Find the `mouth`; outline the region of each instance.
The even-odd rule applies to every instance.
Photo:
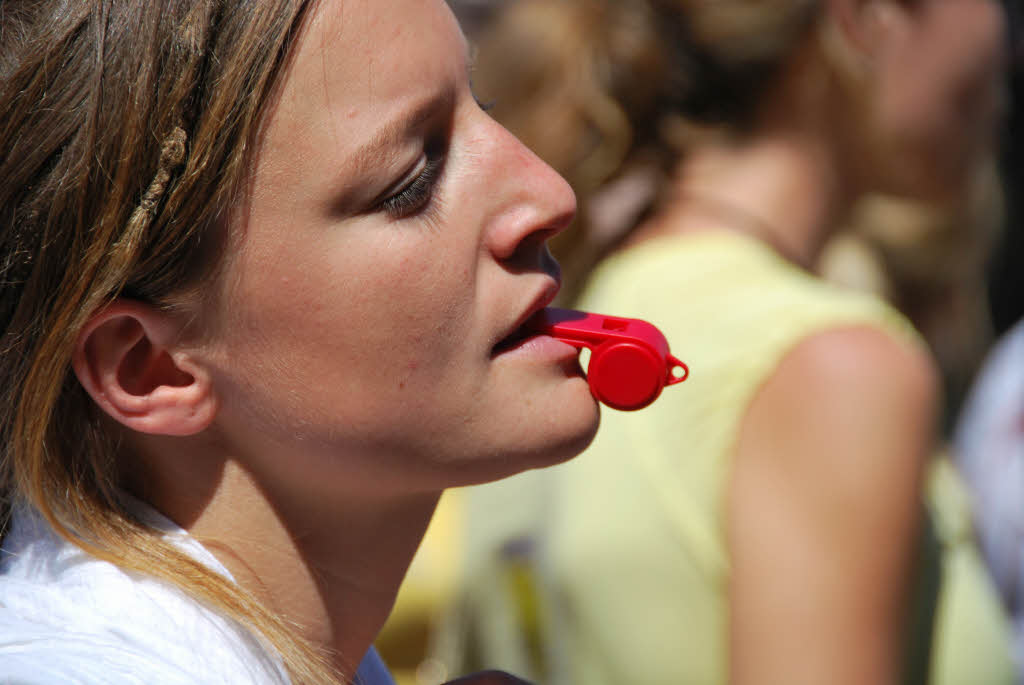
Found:
[[[511,335],[499,341],[492,349],[492,357],[509,351],[518,347],[530,339],[541,334],[534,331],[525,326],[521,326],[514,331]]]
[[[550,285],[544,289],[527,309],[521,315],[516,321],[511,330],[492,347],[491,354],[492,358],[516,348],[533,338],[543,335],[529,325],[532,318],[550,304],[559,290],[559,285],[557,281],[552,281]]]

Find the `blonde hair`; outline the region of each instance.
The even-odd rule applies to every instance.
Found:
[[[122,499],[111,436],[69,367],[76,334],[97,309],[121,294],[171,309],[196,294],[199,283],[216,269],[231,206],[244,193],[259,125],[311,0],[272,0],[256,3],[209,0],[51,1],[5,5],[0,15],[0,189],[0,387],[3,393],[0,415],[0,532],[6,531],[12,507],[21,502],[36,508],[59,534],[96,557],[167,582],[246,627],[275,648],[296,682],[338,682],[322,654],[295,629],[241,588],[181,552],[133,516]]]

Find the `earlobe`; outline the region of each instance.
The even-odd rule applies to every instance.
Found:
[[[140,432],[167,435],[193,435],[205,429],[216,416],[217,404],[209,373],[186,352],[177,348],[178,327],[170,315],[144,304],[126,300],[118,300],[93,316],[79,335],[73,352],[72,365],[80,383],[101,409],[127,428]]]

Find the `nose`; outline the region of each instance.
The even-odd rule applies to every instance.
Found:
[[[498,203],[498,209],[490,225],[486,239],[489,249],[498,260],[507,261],[518,257],[539,255],[542,260],[549,259],[544,242],[569,226],[576,212],[576,197],[568,182],[505,129],[492,120],[495,168],[492,191]]]

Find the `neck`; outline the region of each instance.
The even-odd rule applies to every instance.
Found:
[[[440,493],[397,494],[369,496],[357,492],[339,493],[329,498],[294,492],[253,475],[231,460],[224,461],[215,487],[207,490],[201,501],[181,499],[151,500],[163,513],[187,529],[221,561],[243,587],[333,655],[334,665],[343,673],[353,674],[390,612],[400,584],[436,506]],[[196,482],[183,474],[178,482]]]
[[[725,230],[745,233],[769,245],[785,258],[805,268],[811,268],[849,203],[837,176],[828,147],[817,143],[812,137],[779,134],[758,136],[748,142],[703,144],[688,153],[679,166],[665,208],[655,223],[657,230],[677,232]]]

